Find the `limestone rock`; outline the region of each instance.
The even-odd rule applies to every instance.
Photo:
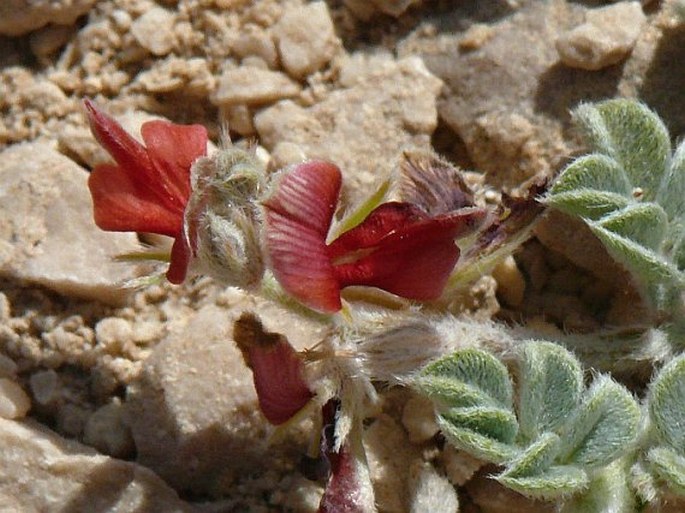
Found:
[[[300,93],[301,86],[282,73],[251,66],[243,66],[225,70],[219,79],[217,89],[212,98],[212,102],[218,105],[247,104],[251,105],[268,103],[295,96]]]
[[[0,4],[0,35],[16,36],[28,33],[49,23],[60,25],[72,25],[78,17],[86,13],[96,1],[94,0],[3,0]]]
[[[305,442],[286,437],[280,445],[269,445],[267,438],[270,427],[259,410],[250,371],[245,365],[239,351],[232,340],[233,321],[246,309],[254,310],[262,319],[268,330],[286,334],[296,348],[314,345],[321,335],[311,323],[303,322],[302,318],[263,302],[243,296],[229,309],[209,305],[199,310],[184,329],[170,335],[157,346],[145,363],[141,378],[129,388],[129,397],[125,405],[140,463],[154,470],[177,489],[204,494],[229,493],[236,480],[248,474],[282,466],[278,461],[284,450],[290,450],[293,456],[283,459],[290,466],[305,449]]]
[[[136,234],[103,232],[93,222],[91,200],[86,185],[87,176],[84,170],[47,144],[37,142],[15,145],[3,151],[0,160],[0,232],[0,275],[17,280],[27,280],[55,290],[63,294],[110,302],[120,302],[125,296],[121,283],[134,277],[134,266],[117,264],[111,259],[118,254],[138,250]]]
[[[174,47],[176,43],[176,38],[174,31],[175,16],[169,11],[160,7],[154,7],[132,22],[130,31],[139,44],[155,56],[162,56],[168,54]]]
[[[293,77],[300,79],[318,70],[328,63],[339,48],[341,44],[335,33],[331,17],[325,2],[316,2],[296,8],[288,10],[275,26],[273,32],[284,68]]]
[[[408,8],[414,4],[418,4],[422,0],[371,0],[377,9],[386,14],[397,17],[404,13]]]
[[[420,450],[410,444],[406,434],[399,424],[386,414],[381,414],[364,433],[364,446],[366,453],[377,502],[381,510],[388,513],[405,513],[411,501],[410,495],[408,491],[411,477],[410,469],[415,462],[420,460]]]
[[[459,503],[457,493],[455,489],[444,476],[439,475],[434,468],[430,464],[419,461],[413,464],[411,470],[411,476],[412,498],[410,508],[410,513],[422,513],[426,512],[439,513],[459,513]]]
[[[92,449],[75,442],[66,440],[32,422],[22,422],[0,419],[0,445],[11,450],[5,450],[0,461],[0,475],[11,478],[0,479],[0,500],[5,511],[107,511],[113,513],[149,513],[153,512],[194,513],[197,509],[181,501],[173,490],[149,470],[135,464],[122,461],[98,454]]]
[[[181,90],[190,96],[204,97],[214,90],[217,81],[209,69],[207,60],[203,58],[182,59],[174,56],[170,56],[164,60],[156,62],[150,70],[142,72],[136,77],[136,82],[142,86],[146,92],[156,94]]]
[[[556,48],[563,63],[571,67],[589,70],[598,70],[617,63],[625,59],[633,49],[642,28],[646,20],[640,2],[622,2],[588,11],[585,22],[559,37],[556,42]]]
[[[374,66],[364,67],[365,57],[359,57],[344,64],[341,75],[347,77],[348,88],[335,91],[320,102],[310,107],[302,107],[287,99],[255,115],[255,125],[261,141],[268,150],[273,150],[280,143],[286,142],[296,144],[308,158],[326,159],[335,162],[345,173],[346,193],[353,202],[375,188],[395,165],[402,149],[406,147],[429,147],[431,134],[437,125],[436,99],[442,83],[428,72],[419,58],[408,58],[396,61],[389,57],[373,60]],[[348,66],[360,72],[345,71]]]
[[[30,408],[31,404],[30,399],[18,383],[10,379],[4,378],[0,378],[0,418],[9,419],[16,419],[23,418]]]

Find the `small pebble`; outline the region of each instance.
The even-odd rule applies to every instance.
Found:
[[[7,419],[19,419],[25,417],[31,406],[31,402],[29,397],[19,384],[12,380],[4,378],[0,378],[0,417]]]

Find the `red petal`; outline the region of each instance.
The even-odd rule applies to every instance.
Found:
[[[462,211],[419,221],[401,226],[381,239],[371,253],[362,256],[353,262],[334,266],[342,287],[353,285],[361,285],[374,286],[409,299],[426,300],[436,299],[440,296],[448,278],[459,257],[459,250],[453,241],[457,236],[462,235],[476,228],[487,216],[487,211],[483,209],[463,209]],[[363,229],[366,220],[358,229]]]
[[[91,130],[98,141],[122,168],[124,172],[129,173],[129,178],[140,188],[146,188],[157,181],[157,174],[144,146],[139,143],[131,136],[112,118],[97,108],[96,104],[85,98],[84,103]]]
[[[385,237],[393,231],[428,217],[420,209],[408,203],[394,202],[389,202],[380,205],[369,214],[360,225],[342,234],[328,246],[329,255],[334,259],[354,251],[375,246]]]
[[[176,236],[172,247],[170,264],[166,274],[168,281],[173,284],[180,284],[185,280],[191,256],[190,248],[184,235],[181,233]]]
[[[271,194],[263,203],[265,210],[265,247],[270,266],[276,278],[287,292],[302,303],[314,309],[333,313],[341,308],[340,289],[326,249],[325,241],[337,203],[342,180],[340,170],[333,164],[320,161],[311,161],[286,169],[276,179]]]
[[[245,360],[252,370],[254,382],[261,410],[269,422],[278,425],[289,420],[310,401],[313,395],[303,378],[303,364],[297,353],[284,336],[264,331],[260,321],[253,314],[245,313],[234,323],[234,339],[243,353]]]
[[[155,120],[144,123],[141,128],[141,132],[149,157],[152,161],[158,173],[158,183],[166,191],[170,200],[176,202],[180,208],[185,208],[190,192],[190,169],[195,160],[206,154],[208,136],[206,128],[200,125],[178,125],[162,120]]]
[[[102,165],[95,168],[91,173],[88,180],[88,185],[93,199],[95,223],[102,229],[109,231],[132,231],[156,233],[170,236],[174,236],[181,230],[183,221],[182,212],[171,211],[158,203],[157,197],[145,188],[141,189],[137,184],[132,181],[130,174],[120,167],[113,165]]]

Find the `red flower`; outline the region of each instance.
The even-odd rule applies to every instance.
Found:
[[[430,300],[438,298],[461,252],[454,242],[455,238],[473,231],[487,218],[487,210],[468,207],[431,216],[415,204],[400,202],[384,203],[371,212],[363,222],[327,245],[326,240],[337,204],[342,180],[340,170],[330,162],[310,161],[290,168],[277,177],[271,194],[263,203],[265,210],[265,247],[274,275],[286,291],[307,306],[319,311],[334,312],[341,308],[340,292],[342,288],[353,285],[373,286],[409,299]]]
[[[180,284],[185,278],[191,255],[191,247],[184,230],[184,213],[191,193],[190,178],[190,168],[195,160],[205,155],[208,137],[206,129],[199,125],[182,126],[161,120],[148,121],[140,127],[145,146],[136,141],[113,119],[101,111],[89,100],[84,100],[91,130],[98,141],[105,148],[115,161],[116,165],[107,164],[99,165],[91,172],[88,183],[93,200],[95,222],[101,229],[109,231],[128,231],[157,233],[175,238],[167,277],[171,283]]]

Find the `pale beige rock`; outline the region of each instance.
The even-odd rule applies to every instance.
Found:
[[[39,57],[45,57],[54,53],[59,49],[66,44],[69,39],[73,36],[76,31],[75,26],[55,25],[49,25],[32,33],[29,38],[29,45],[33,54]]]
[[[519,269],[514,258],[510,255],[501,262],[493,269],[492,276],[497,282],[497,294],[508,306],[518,306],[523,302],[525,291],[525,279],[522,273]]]
[[[27,413],[31,406],[30,398],[18,383],[10,379],[4,378],[0,378],[0,418],[7,419],[16,419],[23,418]]]
[[[150,470],[135,464],[118,460],[98,454],[92,449],[76,442],[63,439],[54,433],[32,422],[21,422],[0,419],[0,445],[11,450],[5,450],[0,461],[0,475],[12,478],[0,480],[0,499],[6,511],[27,512],[54,511],[106,511],[112,513],[193,513],[196,508],[181,501],[175,492]]]
[[[96,410],[88,419],[85,426],[83,441],[103,453],[111,456],[125,458],[132,454],[134,447],[131,431],[124,419],[124,409],[120,400],[115,397],[112,401]]]
[[[139,246],[134,234],[105,232],[96,227],[92,217],[91,199],[86,185],[87,174],[84,170],[46,144],[37,142],[15,145],[0,153],[0,222],[0,275],[20,280],[28,280],[67,295],[84,297],[106,302],[121,302],[127,295],[121,287],[121,283],[134,277],[135,266],[117,264],[111,259],[118,254],[137,250]]]
[[[412,5],[420,3],[422,0],[372,0],[372,3],[383,13],[398,17],[406,11]]]
[[[30,387],[34,400],[41,405],[46,405],[61,398],[62,386],[61,380],[56,371],[52,369],[37,372],[31,375],[29,382]]]
[[[176,38],[174,31],[175,15],[168,10],[161,7],[153,7],[141,16],[134,20],[131,25],[131,33],[140,45],[156,56],[162,56],[168,54],[174,47],[176,43]]]
[[[287,100],[281,102],[258,113],[255,117],[255,126],[262,142],[267,149],[272,150],[281,142],[294,143],[301,148],[308,158],[319,158],[335,162],[345,173],[345,193],[353,203],[376,187],[396,164],[403,147],[429,147],[431,134],[437,123],[436,99],[442,83],[428,72],[420,59],[408,58],[397,61],[385,56],[381,60],[385,65],[372,67],[365,74],[357,75],[349,88],[332,92],[323,101],[306,108]],[[365,69],[353,60],[354,69]]]
[[[588,10],[585,23],[580,25],[559,37],[556,41],[556,47],[562,62],[567,66],[589,70],[598,70],[622,61],[630,54],[646,21],[640,2],[634,1],[629,2],[623,1],[605,7]]]
[[[409,440],[413,443],[422,443],[431,439],[439,430],[435,416],[435,410],[433,404],[429,399],[420,396],[416,396],[410,398],[406,403],[403,410],[402,418],[402,422],[409,435]]]
[[[95,0],[3,0],[0,4],[0,35],[16,36],[28,33],[49,23],[61,25],[70,25],[75,22],[78,17],[87,12],[95,2]]]
[[[231,132],[235,132],[244,137],[254,135],[256,132],[253,121],[253,114],[250,108],[244,104],[238,104],[234,105],[229,105],[221,109],[221,119],[227,123]]]
[[[191,96],[205,96],[215,89],[216,79],[210,71],[207,60],[203,58],[182,59],[174,56],[170,56],[164,60],[156,62],[150,70],[140,73],[136,78],[136,82],[142,86],[148,93],[166,93],[181,90]]]
[[[280,72],[254,67],[245,66],[225,70],[219,79],[216,91],[211,99],[214,104],[221,105],[243,104],[254,105],[268,103],[295,96],[300,93],[301,87],[286,75]]]
[[[296,348],[314,345],[323,334],[316,324],[264,302],[258,302],[241,294],[230,309],[211,305],[201,308],[183,329],[171,334],[160,343],[146,361],[140,379],[129,387],[129,397],[125,405],[140,463],[154,470],[177,489],[203,493],[230,493],[231,487],[242,476],[269,468],[280,468],[279,456],[285,448],[293,454],[299,444],[304,452],[308,433],[303,440],[287,435],[279,445],[268,446],[269,427],[258,407],[251,374],[232,339],[233,321],[246,309],[258,312],[268,330],[286,334]]]
[[[456,486],[462,486],[473,477],[474,474],[484,465],[483,461],[477,459],[465,452],[457,449],[452,444],[447,444],[442,452],[441,457],[445,471],[450,482]]]
[[[4,355],[0,353],[0,377],[11,378],[15,377],[18,370],[17,364],[11,359]]]
[[[457,494],[455,489],[444,476],[439,475],[431,464],[419,461],[413,464],[410,473],[410,477],[412,492],[412,498],[409,509],[410,513],[458,513],[459,509],[459,503]]]
[[[377,503],[382,511],[389,513],[406,513],[411,498],[409,493],[410,469],[413,463],[421,459],[419,450],[410,444],[407,436],[401,426],[386,414],[380,414],[373,423],[364,433],[364,444]]]
[[[283,66],[288,73],[295,78],[300,79],[320,69],[330,61],[340,47],[341,43],[335,32],[332,20],[325,2],[315,2],[296,8],[287,10],[285,14],[273,28],[273,33]]]
[[[244,59],[252,56],[256,56],[260,58],[267,64],[270,69],[276,69],[278,62],[278,51],[271,35],[266,31],[253,25],[244,27],[244,32],[236,39],[233,45],[233,50],[240,58]]]

